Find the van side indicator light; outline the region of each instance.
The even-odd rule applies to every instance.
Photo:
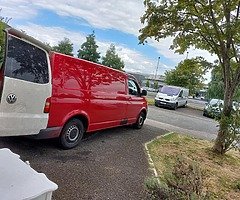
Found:
[[[12,104],[16,102],[17,98],[15,94],[10,93],[7,97],[6,100],[9,104]]]

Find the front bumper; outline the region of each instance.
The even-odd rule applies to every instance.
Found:
[[[155,99],[155,105],[160,107],[164,107],[173,108],[175,107],[176,103],[172,102],[168,102],[159,100],[160,99]]]
[[[203,115],[211,118],[220,118],[221,116],[221,112],[220,111],[212,110],[204,109],[203,111]]]

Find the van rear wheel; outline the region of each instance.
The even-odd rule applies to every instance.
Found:
[[[137,122],[132,126],[137,129],[141,129],[143,125],[146,118],[146,116],[144,112],[141,112],[138,117]]]
[[[76,119],[73,119],[66,123],[61,133],[59,140],[60,144],[63,149],[70,149],[76,147],[80,142],[83,136],[84,132],[84,128],[83,124],[80,120]]]

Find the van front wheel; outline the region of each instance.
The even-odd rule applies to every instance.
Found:
[[[133,124],[134,128],[139,129],[141,129],[144,123],[146,116],[144,112],[141,112],[138,117],[137,121],[134,125]]]
[[[64,149],[70,149],[75,147],[78,145],[82,138],[84,133],[84,128],[83,124],[80,120],[76,119],[72,119],[65,125],[62,131],[59,139],[61,147]]]

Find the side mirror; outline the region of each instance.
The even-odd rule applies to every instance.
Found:
[[[142,90],[141,95],[142,96],[147,96],[147,90]]]

